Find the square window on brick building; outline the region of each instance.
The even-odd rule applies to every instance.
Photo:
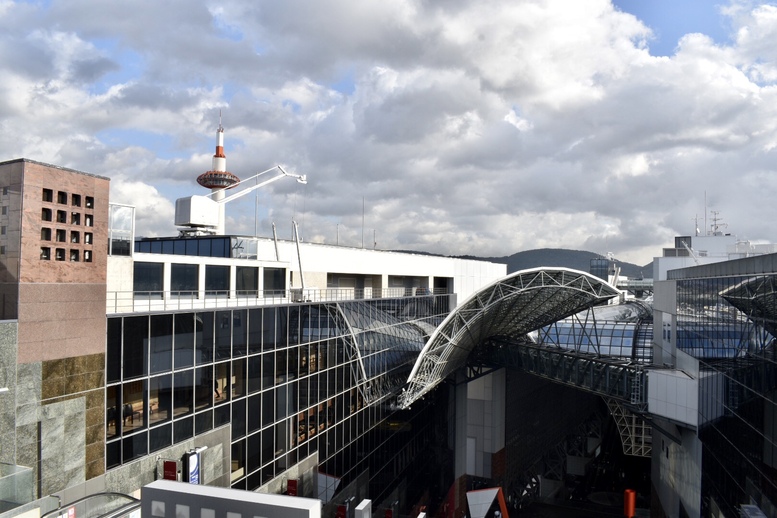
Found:
[[[71,243],[79,243],[80,241],[80,233],[77,231],[71,231],[70,235],[71,237]]]
[[[47,202],[52,202],[53,200],[53,191],[50,189],[45,189],[45,187],[42,191],[42,201]]]
[[[70,261],[73,262],[78,262],[80,257],[79,250],[75,249],[71,249],[70,252]]]
[[[88,208],[93,208],[94,206],[94,198],[90,196],[86,196],[85,199],[85,207]]]
[[[3,206],[0,212],[3,215],[7,215],[7,211],[8,207],[7,206]]]
[[[93,225],[93,215],[86,215],[85,218],[85,225],[89,227],[92,227]]]
[[[50,260],[50,255],[51,249],[48,247],[41,247],[40,259],[43,260]]]
[[[66,231],[63,229],[57,229],[56,232],[56,241],[59,242],[65,242],[66,240]]]
[[[52,233],[50,228],[43,227],[42,229],[41,227],[41,240],[46,241],[51,241],[51,239]]]
[[[85,250],[84,253],[84,262],[92,262],[92,251],[88,250]]]
[[[93,238],[93,234],[90,232],[85,232],[84,235],[84,243],[87,244],[92,244]]]
[[[71,197],[71,202],[72,206],[79,207],[81,206],[81,195],[77,194],[72,194]]]
[[[42,211],[41,215],[41,219],[44,221],[52,221],[52,210],[47,208],[43,208]]]
[[[71,224],[76,225],[80,225],[81,218],[81,214],[76,212],[72,212],[71,215]]]
[[[60,223],[67,223],[67,215],[66,211],[61,210],[57,210],[57,222]]]
[[[56,248],[55,251],[55,259],[58,261],[65,261],[65,257],[66,257],[65,253],[65,249],[61,248]]]
[[[66,192],[62,191],[58,191],[57,198],[57,202],[60,204],[67,204],[68,197]]]

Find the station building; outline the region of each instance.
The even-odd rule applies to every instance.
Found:
[[[320,499],[324,516],[370,497],[377,512],[404,509],[424,496],[413,493],[414,480],[449,491],[445,514],[459,510],[466,479],[503,486],[509,503],[563,495],[570,477],[585,478],[601,450],[601,427],[589,426],[602,407],[616,423],[625,454],[650,459],[653,512],[665,516],[730,516],[749,505],[775,515],[775,388],[775,254],[768,254],[684,268],[665,267],[655,280],[653,301],[606,306],[619,292],[602,278],[562,268],[525,270],[507,276],[505,264],[246,236],[190,234],[166,238],[135,238],[133,207],[109,203],[109,179],[25,159],[0,162],[0,456],[0,499],[4,516],[57,514],[62,504],[105,492],[133,495],[158,478],[171,478],[213,486]],[[692,251],[682,238],[674,250]],[[425,471],[428,465],[444,466],[444,471]]]
[[[271,492],[286,492],[292,479],[299,495],[329,501],[334,493],[359,495],[396,489],[385,484],[407,469],[432,438],[424,431],[432,402],[401,413],[391,406],[390,397],[404,381],[427,337],[450,310],[479,287],[505,275],[506,265],[479,261],[294,242],[248,236],[200,236],[135,240],[133,207],[109,204],[109,179],[25,159],[0,163],[0,207],[3,311],[0,410],[1,461],[14,489],[2,497],[20,512],[37,506],[42,514],[62,502],[105,491],[132,494],[161,475],[165,461],[178,463],[179,478],[187,479],[185,453],[198,451],[202,484]]]

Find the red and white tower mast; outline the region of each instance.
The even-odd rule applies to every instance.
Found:
[[[212,194],[210,198],[217,202],[224,199],[225,191],[231,188],[240,181],[238,177],[226,170],[226,157],[224,153],[224,129],[221,122],[221,113],[220,115],[219,125],[216,134],[216,151],[212,159],[212,169],[198,176],[197,181],[201,186],[211,189]],[[218,225],[214,232],[218,235],[225,235],[225,203],[219,203]]]

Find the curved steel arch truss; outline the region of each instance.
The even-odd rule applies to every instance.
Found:
[[[449,375],[466,364],[468,356],[475,348],[483,345],[488,338],[499,336],[517,338],[618,295],[618,290],[603,280],[581,271],[564,268],[536,268],[516,272],[478,291],[451,313],[435,331],[421,352],[408,379],[408,385],[399,396],[399,406],[405,408],[431,390]]]

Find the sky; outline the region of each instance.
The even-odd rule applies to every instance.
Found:
[[[493,257],[544,247],[586,250],[644,265],[673,243],[673,236],[709,231],[715,217],[723,230],[755,243],[777,242],[777,44],[777,4],[735,0],[728,2],[657,0],[445,0],[361,0],[211,1],[0,0],[0,161],[26,158],[111,178],[111,201],[136,206],[136,233],[140,236],[175,236],[174,207],[176,198],[207,193],[195,179],[210,168],[221,113],[228,171],[244,179],[277,164],[308,179],[307,185],[281,179],[227,205],[227,233],[270,236],[275,222],[280,238],[291,237],[292,219],[299,223],[302,240],[310,242]]]

